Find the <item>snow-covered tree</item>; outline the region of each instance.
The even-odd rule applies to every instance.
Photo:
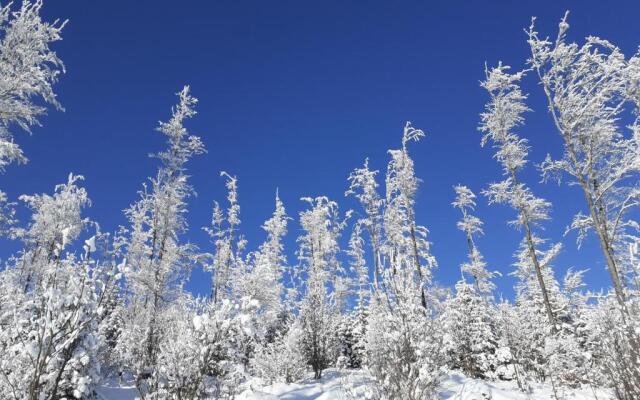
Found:
[[[426,240],[427,229],[417,224],[415,218],[415,198],[419,180],[415,176],[413,162],[409,155],[407,146],[410,141],[417,141],[425,134],[408,123],[404,127],[401,149],[388,151],[391,157],[386,176],[386,197],[383,213],[383,226],[384,238],[382,248],[384,259],[383,281],[372,294],[368,311],[365,350],[367,368],[375,379],[378,391],[383,398],[423,399],[433,397],[441,374],[440,369],[444,363],[442,348],[442,331],[439,321],[436,317],[437,299],[425,290],[431,282],[432,270],[436,265],[436,260],[430,252],[430,243]]]
[[[454,187],[456,197],[452,205],[460,210],[462,214],[462,218],[457,225],[459,229],[465,233],[468,250],[468,261],[461,265],[461,280],[457,283],[455,296],[446,302],[442,318],[445,336],[444,344],[451,367],[460,369],[470,376],[488,378],[493,377],[497,367],[497,363],[495,354],[497,349],[497,337],[492,307],[491,294],[495,286],[491,280],[495,273],[487,271],[485,262],[474,241],[474,236],[483,233],[481,220],[470,213],[476,207],[475,194],[465,186],[458,185]],[[473,285],[467,283],[465,274],[470,276],[473,280]]]
[[[294,323],[284,332],[280,332],[275,336],[271,342],[259,344],[255,351],[252,363],[254,369],[258,376],[265,380],[268,383],[280,382],[291,383],[304,377],[307,369],[307,359],[302,351],[302,330],[299,323]]]
[[[618,252],[626,251],[625,232],[638,229],[636,222],[629,218],[629,212],[637,207],[640,201],[640,190],[636,184],[640,170],[640,122],[638,118],[640,109],[639,83],[640,69],[640,53],[627,60],[621,50],[609,41],[593,36],[588,37],[583,45],[566,42],[566,33],[569,27],[566,14],[560,23],[558,35],[554,42],[539,37],[533,22],[528,31],[529,43],[531,50],[530,66],[536,71],[547,98],[552,119],[564,143],[562,155],[556,159],[549,155],[541,166],[545,179],[560,179],[562,173],[568,175],[571,183],[581,188],[586,202],[587,213],[577,212],[569,229],[578,230],[578,244],[589,230],[595,231],[601,246],[617,299],[626,316],[625,272],[621,268]],[[633,122],[628,126],[625,115],[631,109]]]
[[[281,324],[283,316],[287,311],[284,307],[283,300],[284,292],[283,277],[287,262],[282,241],[287,232],[287,226],[288,218],[283,204],[278,195],[276,194],[274,211],[272,217],[261,226],[267,234],[267,238],[257,251],[252,253],[249,261],[250,269],[245,278],[242,295],[256,300],[260,303],[259,318],[264,331],[264,335],[268,337],[275,334]]]
[[[240,389],[240,383],[245,379],[243,338],[253,335],[253,325],[251,316],[255,313],[255,302],[247,299],[239,303],[233,303],[227,300],[214,304],[209,301],[195,299],[186,294],[172,304],[165,314],[166,330],[159,343],[158,370],[157,374],[150,383],[157,386],[152,398],[167,399],[189,399],[198,398],[233,399]]]
[[[444,333],[444,345],[450,366],[461,370],[468,376],[483,378],[493,378],[498,365],[495,354],[498,347],[498,339],[495,324],[492,305],[477,291],[476,287],[461,279],[456,285],[456,295],[447,302],[442,317]]]
[[[398,398],[414,400],[435,398],[437,387],[442,376],[441,368],[444,364],[444,355],[442,349],[442,329],[437,319],[433,318],[423,306],[420,291],[406,286],[403,292],[392,298],[380,293],[380,298],[374,298],[369,309],[368,328],[366,334],[366,354],[367,368],[374,378],[378,389],[384,399]]]
[[[351,274],[354,276],[353,283],[355,295],[355,304],[352,310],[349,314],[344,316],[342,323],[341,356],[342,355],[348,358],[348,366],[352,368],[358,368],[363,365],[365,357],[366,335],[368,310],[371,294],[371,288],[365,253],[365,243],[362,236],[363,232],[363,226],[368,223],[360,219],[354,225],[349,242],[349,248],[347,252],[350,258]]]
[[[517,218],[510,224],[524,228],[526,251],[533,267],[543,300],[547,317],[552,330],[556,330],[556,320],[550,300],[543,273],[544,266],[539,259],[539,242],[533,231],[534,226],[542,221],[549,219],[549,211],[551,204],[546,200],[536,197],[528,187],[518,179],[518,174],[527,163],[528,141],[518,136],[513,130],[523,123],[523,113],[529,110],[525,103],[526,97],[518,86],[524,72],[509,74],[509,67],[501,65],[486,71],[486,80],[480,84],[490,94],[490,99],[481,115],[480,131],[484,133],[481,143],[484,147],[489,140],[497,150],[494,157],[502,167],[505,180],[492,184],[484,193],[489,199],[489,203],[509,204],[517,213]]]
[[[50,47],[51,43],[61,40],[61,32],[66,22],[55,21],[51,23],[43,21],[40,14],[43,4],[41,0],[24,0],[17,10],[13,10],[12,2],[0,8],[0,173],[12,162],[25,163],[27,159],[18,144],[14,142],[11,129],[14,124],[29,132],[32,127],[39,124],[39,119],[46,111],[46,107],[39,103],[38,99],[53,106],[58,109],[62,109],[53,90],[53,86],[57,81],[61,72],[64,72],[64,65],[57,55]]]
[[[310,208],[300,213],[300,224],[304,233],[298,238],[299,246],[298,255],[300,266],[299,275],[305,278],[304,289],[304,296],[301,301],[299,314],[302,331],[301,341],[308,364],[313,368],[316,380],[320,378],[323,370],[335,361],[336,352],[335,327],[339,311],[345,295],[337,290],[336,278],[344,272],[336,256],[340,250],[338,240],[347,222],[340,217],[337,203],[325,197],[301,199],[309,204]]]
[[[182,283],[194,257],[194,245],[181,243],[180,236],[188,229],[185,218],[186,208],[186,199],[193,191],[187,180],[185,165],[192,157],[205,151],[200,138],[189,134],[183,124],[184,120],[195,115],[194,105],[198,101],[190,95],[188,85],[179,94],[179,103],[172,111],[172,118],[167,122],[161,122],[158,131],[167,138],[167,149],[155,155],[162,163],[156,177],[151,180],[151,188],[140,191],[140,199],[125,211],[130,223],[126,246],[126,280],[129,293],[126,323],[118,345],[124,367],[132,369],[136,373],[138,388],[154,391],[143,382],[156,372],[159,347],[164,329],[162,325],[163,311],[182,292]]]
[[[238,185],[236,177],[223,171],[219,174],[226,179],[227,199],[229,204],[225,214],[218,202],[214,202],[211,226],[203,228],[210,237],[215,247],[215,251],[212,257],[213,263],[207,267],[212,273],[212,286],[211,297],[214,303],[224,299],[232,299],[239,284],[243,284],[246,267],[242,255],[246,242],[236,231],[240,223],[240,207],[238,201]]]
[[[32,222],[18,234],[26,246],[0,274],[0,392],[8,399],[25,399],[34,400],[60,398],[85,398],[92,395],[94,385],[99,379],[100,364],[98,357],[100,309],[114,286],[114,270],[94,260],[96,236],[89,238],[84,245],[84,254],[78,257],[72,253],[62,253],[81,233],[89,222],[80,215],[89,202],[85,189],[76,186],[82,177],[71,174],[66,184],[58,185],[53,196],[44,195],[22,196],[33,211]]]
[[[368,159],[366,159],[363,167],[355,169],[348,178],[350,186],[344,195],[356,197],[364,211],[365,215],[358,220],[358,225],[364,227],[368,233],[372,252],[372,258],[374,267],[373,274],[373,284],[377,289],[382,275],[381,245],[382,237],[382,209],[384,201],[380,197],[377,190],[379,185],[376,181],[376,177],[378,171],[369,170]]]
[[[60,259],[64,249],[79,236],[83,229],[89,224],[89,219],[82,217],[82,210],[91,204],[86,190],[76,184],[84,179],[82,176],[70,174],[66,184],[56,185],[54,194],[24,195],[19,198],[33,211],[31,221],[26,228],[15,228],[13,236],[21,240],[24,245],[20,260],[17,266],[20,270],[19,285],[25,293],[34,287],[38,285],[38,281],[50,263]]]
[[[520,326],[520,332],[514,336],[522,341],[510,341],[509,345],[516,361],[528,377],[540,381],[544,381],[548,373],[547,365],[548,359],[545,355],[545,342],[548,338],[559,334],[560,323],[556,325],[556,330],[552,336],[552,328],[549,323],[546,305],[548,300],[555,318],[560,319],[560,315],[564,313],[564,306],[561,296],[558,283],[553,276],[550,266],[552,261],[557,255],[561,247],[557,245],[546,252],[537,250],[536,254],[541,270],[547,292],[546,300],[542,295],[527,241],[523,239],[516,255],[515,270],[513,275],[517,276],[515,308],[512,315]],[[534,237],[534,246],[539,249],[543,243],[541,239]]]
[[[427,297],[425,293],[424,284],[431,280],[432,270],[436,265],[435,259],[430,252],[430,243],[425,239],[428,232],[426,228],[417,224],[415,217],[415,199],[419,181],[415,175],[413,161],[409,155],[407,145],[412,141],[418,141],[425,135],[422,130],[414,128],[408,121],[404,128],[401,149],[389,150],[391,159],[388,165],[386,177],[386,199],[384,213],[384,226],[385,238],[383,250],[387,261],[387,268],[391,270],[386,272],[403,280],[415,280],[419,288],[422,305],[427,308]]]
[[[592,360],[589,373],[591,380],[611,387],[616,398],[620,400],[631,400],[640,397],[640,384],[638,364],[636,358],[637,350],[634,346],[634,342],[629,337],[629,323],[621,310],[615,293],[611,293],[607,296],[601,296],[597,305],[591,309],[587,317],[587,328],[589,335],[588,348],[592,354]],[[635,330],[639,324],[635,321]]]
[[[541,382],[544,378],[544,363],[542,351],[544,347],[544,339],[548,333],[548,320],[545,314],[541,314],[538,308],[528,307],[524,304],[518,303],[514,304],[504,301],[497,306],[496,318],[500,347],[496,353],[503,361],[496,371],[498,376],[509,379],[516,379],[519,389],[526,392],[531,390],[531,378]]]
[[[477,217],[469,213],[476,207],[476,195],[466,186],[459,185],[454,187],[456,193],[456,197],[452,205],[460,210],[462,214],[462,218],[457,224],[458,229],[465,233],[468,247],[468,261],[461,266],[461,273],[470,275],[473,279],[475,288],[479,294],[488,295],[492,292],[496,285],[490,279],[496,274],[488,271],[483,257],[475,243],[474,236],[483,234],[483,222]]]

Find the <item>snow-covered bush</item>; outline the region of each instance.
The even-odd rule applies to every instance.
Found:
[[[162,320],[164,326],[158,346],[158,355],[156,367],[145,375],[138,375],[137,387],[141,395],[148,399],[161,399],[204,398],[220,399],[233,398],[245,378],[244,347],[247,338],[252,336],[253,327],[252,314],[256,312],[254,304],[249,299],[238,305],[226,300],[216,305],[192,298],[186,295],[165,311]]]
[[[539,308],[535,309],[529,308],[522,305],[513,305],[507,302],[503,302],[498,305],[497,324],[501,347],[505,347],[509,349],[515,376],[521,389],[525,390],[529,387],[531,379],[542,381],[545,375],[543,350],[545,337],[548,333],[548,321]],[[503,349],[502,354],[507,360],[507,351]]]
[[[255,351],[252,361],[252,365],[256,374],[268,383],[280,382],[291,383],[303,377],[307,369],[307,364],[304,356],[301,351],[301,329],[296,322],[284,334],[276,336],[272,342],[258,345]]]
[[[38,280],[38,286],[29,292],[15,291],[2,299],[4,303],[0,326],[0,391],[6,398],[15,400],[53,398],[83,398],[91,395],[94,385],[98,379],[99,362],[97,358],[98,338],[97,331],[100,294],[104,286],[97,273],[89,268],[87,263],[71,257],[51,264],[49,270]]]
[[[27,227],[15,231],[16,236],[24,243],[24,250],[12,259],[4,270],[0,271],[0,393],[11,399],[79,398],[91,395],[100,365],[97,357],[98,341],[98,322],[105,295],[112,289],[113,272],[91,259],[91,255],[95,250],[95,237],[85,241],[85,254],[79,258],[63,252],[78,237],[89,221],[81,216],[83,209],[90,204],[86,191],[76,184],[82,177],[70,174],[67,183],[57,186],[53,195],[44,194],[20,197],[34,212]]]
[[[439,323],[428,314],[417,298],[415,302],[389,309],[383,300],[375,299],[370,310],[366,352],[368,369],[375,379],[383,399],[396,399],[419,400],[436,398],[436,389],[442,376],[441,367],[445,364],[442,352],[442,339]]]
[[[456,295],[447,302],[442,319],[444,331],[444,345],[450,367],[461,369],[468,377],[489,378],[494,376],[497,366],[497,362],[495,353],[497,348],[497,336],[491,306],[487,299],[480,296],[471,285],[464,282],[459,282],[456,286]]]
[[[592,330],[589,346],[593,353],[594,363],[589,371],[596,383],[604,384],[611,387],[619,400],[628,400],[640,398],[640,371],[638,367],[640,356],[639,350],[640,346],[634,339],[635,335],[628,333],[631,331],[636,333],[640,332],[639,314],[635,314],[638,309],[629,302],[630,308],[635,316],[634,320],[625,321],[612,295],[604,299],[593,310],[590,316],[589,326]]]
[[[346,368],[359,368],[363,365],[365,357],[366,329],[366,309],[360,310],[357,308],[353,312],[342,317],[337,327],[336,332],[337,335],[339,360],[341,365],[336,366]]]

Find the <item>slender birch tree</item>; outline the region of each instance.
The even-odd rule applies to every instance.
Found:
[[[554,42],[541,38],[535,29],[534,18],[528,32],[531,57],[528,62],[537,75],[548,101],[548,108],[556,128],[564,143],[562,155],[555,159],[549,154],[541,167],[544,179],[560,179],[562,174],[570,177],[570,183],[582,189],[588,213],[577,212],[569,229],[578,231],[578,245],[582,241],[588,231],[593,230],[597,235],[607,266],[618,303],[627,317],[624,273],[621,269],[619,253],[626,251],[625,234],[638,228],[636,222],[628,218],[628,213],[640,204],[640,190],[637,185],[640,168],[640,126],[638,117],[640,108],[640,55],[627,59],[618,47],[606,40],[591,36],[581,45],[566,42],[566,33],[568,29],[567,12],[559,25],[559,32]],[[632,110],[633,116],[631,124],[626,127],[624,115],[628,110]]]
[[[486,79],[480,84],[489,93],[490,99],[481,115],[480,131],[484,133],[481,143],[482,147],[491,141],[496,149],[494,157],[502,167],[505,179],[497,183],[492,183],[484,193],[489,199],[489,203],[509,204],[517,213],[517,218],[509,223],[524,229],[527,253],[533,267],[544,302],[546,313],[552,330],[556,331],[556,319],[550,302],[543,271],[547,266],[541,263],[538,245],[540,241],[535,235],[533,229],[536,224],[549,219],[550,202],[535,196],[527,186],[519,180],[518,173],[526,166],[529,146],[527,140],[519,137],[513,130],[524,122],[522,114],[530,109],[525,104],[526,97],[518,86],[524,72],[509,74],[509,67],[501,65],[486,71]]]

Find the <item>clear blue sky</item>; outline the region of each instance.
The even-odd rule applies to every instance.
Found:
[[[0,186],[14,199],[22,193],[51,192],[55,184],[64,181],[69,172],[83,174],[93,205],[87,214],[109,231],[125,222],[121,211],[136,199],[136,192],[158,164],[146,155],[161,148],[163,142],[154,131],[158,120],[166,120],[178,90],[187,83],[200,101],[197,116],[187,127],[203,138],[209,152],[188,165],[198,197],[190,200],[188,239],[210,250],[201,227],[209,223],[212,200],[225,200],[224,184],[218,173],[222,169],[238,176],[243,227],[253,249],[263,238],[260,223],[270,215],[277,186],[290,215],[296,217],[302,206],[301,196],[327,195],[339,201],[343,210],[357,206],[344,196],[349,172],[369,156],[374,167],[384,171],[388,158],[385,150],[399,146],[404,121],[409,120],[427,132],[426,140],[411,147],[419,177],[423,180],[418,199],[417,218],[430,229],[434,252],[440,265],[435,278],[448,286],[459,278],[458,265],[465,259],[465,240],[455,226],[459,214],[451,208],[454,184],[463,183],[478,191],[501,176],[490,149],[481,149],[476,126],[487,95],[479,87],[485,61],[492,65],[500,60],[521,69],[528,53],[523,30],[535,14],[540,32],[555,36],[558,22],[566,9],[571,9],[569,38],[577,41],[590,34],[606,37],[631,55],[640,43],[639,2],[589,1],[451,1],[447,2],[405,1],[120,1],[48,0],[44,10],[47,19],[69,18],[63,41],[54,46],[68,68],[56,88],[66,113],[51,111],[31,137],[22,133],[16,136],[31,161],[25,166],[12,166],[0,178]],[[596,241],[590,240],[577,252],[574,235],[561,236],[573,213],[583,207],[578,189],[539,183],[537,172],[531,168],[527,177],[535,192],[554,202],[554,222],[547,224],[545,234],[567,245],[556,265],[559,276],[569,267],[590,268],[586,281],[594,288],[610,286]],[[512,213],[503,206],[487,206],[483,198],[477,214],[486,221],[486,235],[478,242],[492,269],[506,274],[498,280],[499,291],[511,297],[513,278],[507,277],[521,234],[505,225]],[[531,160],[539,163],[547,152],[559,154],[560,144],[543,105],[540,89],[530,77],[525,83],[534,112],[529,114],[527,127],[521,131],[532,143]],[[209,292],[209,277],[197,271],[188,286],[196,292]],[[295,238],[299,232],[297,222],[292,224],[287,242],[290,262],[294,262]],[[0,241],[2,258],[16,246]]]

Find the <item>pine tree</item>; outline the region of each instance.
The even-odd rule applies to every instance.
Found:
[[[456,295],[445,304],[445,310],[442,317],[445,336],[444,344],[451,366],[462,370],[467,376],[479,378],[492,378],[497,367],[496,353],[498,346],[498,339],[495,329],[493,311],[486,298],[481,295],[474,286],[462,280],[456,283]]]

